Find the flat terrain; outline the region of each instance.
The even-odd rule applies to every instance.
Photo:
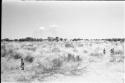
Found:
[[[124,50],[124,42],[116,41],[117,42],[102,40],[82,40],[80,41],[57,41],[59,42],[54,41],[50,41],[32,42],[1,42],[1,81],[7,83],[7,82],[18,83],[34,83],[38,82],[47,83],[98,83],[124,83],[125,77],[124,79],[123,73],[124,75],[124,57],[125,59]]]

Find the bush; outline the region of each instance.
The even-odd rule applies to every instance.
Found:
[[[53,68],[56,69],[60,68],[61,67],[63,62],[59,59],[57,58],[56,58],[52,60]]]
[[[74,47],[73,46],[72,44],[68,43],[67,44],[66,42],[65,47],[70,48]]]
[[[34,59],[33,57],[28,55],[29,56],[26,56],[24,60],[27,62],[32,63]]]
[[[99,58],[100,57],[104,55],[100,53],[91,53],[90,56],[97,57]]]
[[[77,62],[82,61],[82,58],[78,55],[76,56],[72,54],[68,53],[67,57],[65,57],[65,60],[69,62],[69,61],[73,62]]]
[[[54,74],[58,73],[63,74],[67,74],[67,73],[71,75],[75,73],[75,70],[77,74],[79,69],[78,66],[79,68],[80,64],[79,61],[83,60],[79,57],[81,56],[76,56],[76,57],[73,55],[69,53],[67,56],[57,56],[59,57],[50,56],[46,58],[43,60],[41,61],[43,62],[38,62],[39,65],[35,67],[35,70],[36,74],[40,74],[41,75],[42,73],[43,76],[47,74]],[[80,72],[79,74],[81,74]]]
[[[88,53],[88,51],[86,50],[82,51],[85,53]]]
[[[7,57],[10,58],[8,57],[12,58],[15,54],[15,53],[14,49],[10,48],[4,48],[6,49],[1,49],[1,57]]]
[[[66,57],[68,61],[75,61],[75,58],[73,54],[68,53],[68,56]]]
[[[123,56],[125,55],[111,55],[110,57],[110,61],[108,62],[124,62],[125,57]]]
[[[82,60],[79,55],[77,56],[76,57],[76,61],[79,61],[77,62],[81,61],[82,61]]]
[[[20,54],[16,53],[13,57],[15,58],[13,59],[21,59],[22,58]]]
[[[60,49],[58,48],[54,48],[53,47],[52,52],[60,52]]]
[[[1,57],[5,57],[7,54],[6,55],[6,50],[2,49],[1,50]]]

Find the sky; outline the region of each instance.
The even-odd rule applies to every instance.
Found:
[[[109,1],[101,2],[95,1],[89,2],[85,1],[85,2],[76,1],[76,2],[71,1],[67,2],[63,1],[61,2],[55,1],[51,2],[47,1],[42,2],[20,2],[12,0],[13,1],[7,1],[7,0],[2,2],[2,38],[10,38],[12,39],[17,38],[32,37],[45,38],[49,36],[50,37],[54,37],[56,36],[66,38],[123,38],[125,37],[124,32],[125,24],[124,26],[125,20],[125,16],[124,18],[125,10],[125,3],[123,2],[107,2]]]

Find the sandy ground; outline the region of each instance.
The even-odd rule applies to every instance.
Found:
[[[123,64],[113,64],[115,65],[110,64],[98,63],[94,63],[90,65],[89,66],[87,69],[87,71],[84,71],[82,76],[58,76],[58,75],[54,78],[50,78],[51,80],[48,79],[48,80],[41,83],[124,83],[124,77]],[[56,78],[57,76],[57,80]],[[34,81],[33,83],[35,83]]]
[[[53,76],[51,76],[45,79],[44,81],[40,82],[37,79],[31,82],[31,83],[124,83],[124,70],[123,65],[124,65],[123,63],[113,64],[107,64],[103,62],[104,63],[91,63],[87,68],[87,70],[86,68],[84,72],[83,70],[83,74],[79,76],[67,76],[69,75],[65,76],[67,75],[56,74]],[[15,83],[13,82],[7,82],[10,83]],[[6,82],[1,82],[4,83],[8,83]]]
[[[63,46],[60,46],[60,49],[57,49],[54,52],[58,54],[58,50],[61,54],[60,50],[62,51],[62,56],[64,51],[64,53],[73,53],[75,55],[81,55],[83,59],[83,66],[86,65],[86,66],[83,70],[82,74],[80,75],[71,75],[55,74],[51,76],[47,77],[43,80],[39,81],[37,78],[33,80],[26,82],[22,82],[25,83],[124,83],[125,78],[124,76],[125,72],[124,71],[125,67],[124,65],[124,61],[122,62],[111,62],[109,61],[110,57],[110,53],[108,53],[104,56],[101,58],[95,56],[91,56],[91,53],[96,53],[96,50],[93,49],[100,47],[99,49],[102,50],[101,47],[101,45],[102,45],[102,48],[105,48],[103,47],[105,43],[103,44],[99,45],[100,46],[95,47],[93,43],[93,47],[88,45],[80,48],[80,47],[73,49],[68,48],[63,48]],[[24,77],[21,75],[23,75],[27,77],[34,75],[32,74],[34,73],[28,72],[23,71],[18,68],[20,65],[20,60],[14,60],[14,59],[7,61],[7,58],[2,58],[2,64],[4,68],[3,69],[4,73],[1,74],[1,77],[2,81],[10,81],[8,82],[1,82],[4,83],[21,83],[19,82],[14,82],[20,77]],[[35,52],[31,52],[31,54],[35,54],[37,56],[33,56],[36,58],[40,56],[37,55],[45,55],[46,58],[47,56],[48,55],[53,53],[48,51],[50,51],[48,45],[45,48],[43,44],[40,44],[43,46],[36,46],[37,48]],[[18,50],[25,55],[22,56],[25,56],[27,52],[25,52],[25,49],[21,50],[22,49]],[[107,44],[109,45],[105,46],[106,47],[108,46],[110,47],[105,49],[109,50],[112,45]],[[88,49],[88,53],[87,54],[83,53],[83,52],[87,51]],[[9,65],[11,70],[10,70],[6,68],[10,68],[9,67]],[[21,47],[21,44],[19,44],[19,47]],[[11,67],[14,68],[16,69],[11,69]],[[13,44],[17,46],[14,47],[17,47],[18,46],[15,44]],[[53,46],[51,47],[56,47],[54,46]],[[52,58],[52,57],[53,56],[49,57]],[[123,50],[122,47],[121,49]],[[28,47],[27,45],[26,47]],[[119,47],[118,49],[120,49]],[[76,51],[73,51],[74,50]],[[93,60],[90,60],[91,59]]]

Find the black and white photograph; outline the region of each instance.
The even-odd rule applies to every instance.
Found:
[[[125,83],[125,67],[124,63],[125,57],[124,51],[125,39],[125,2],[121,0],[122,1],[110,0],[2,0],[1,37],[1,82],[4,83]]]

